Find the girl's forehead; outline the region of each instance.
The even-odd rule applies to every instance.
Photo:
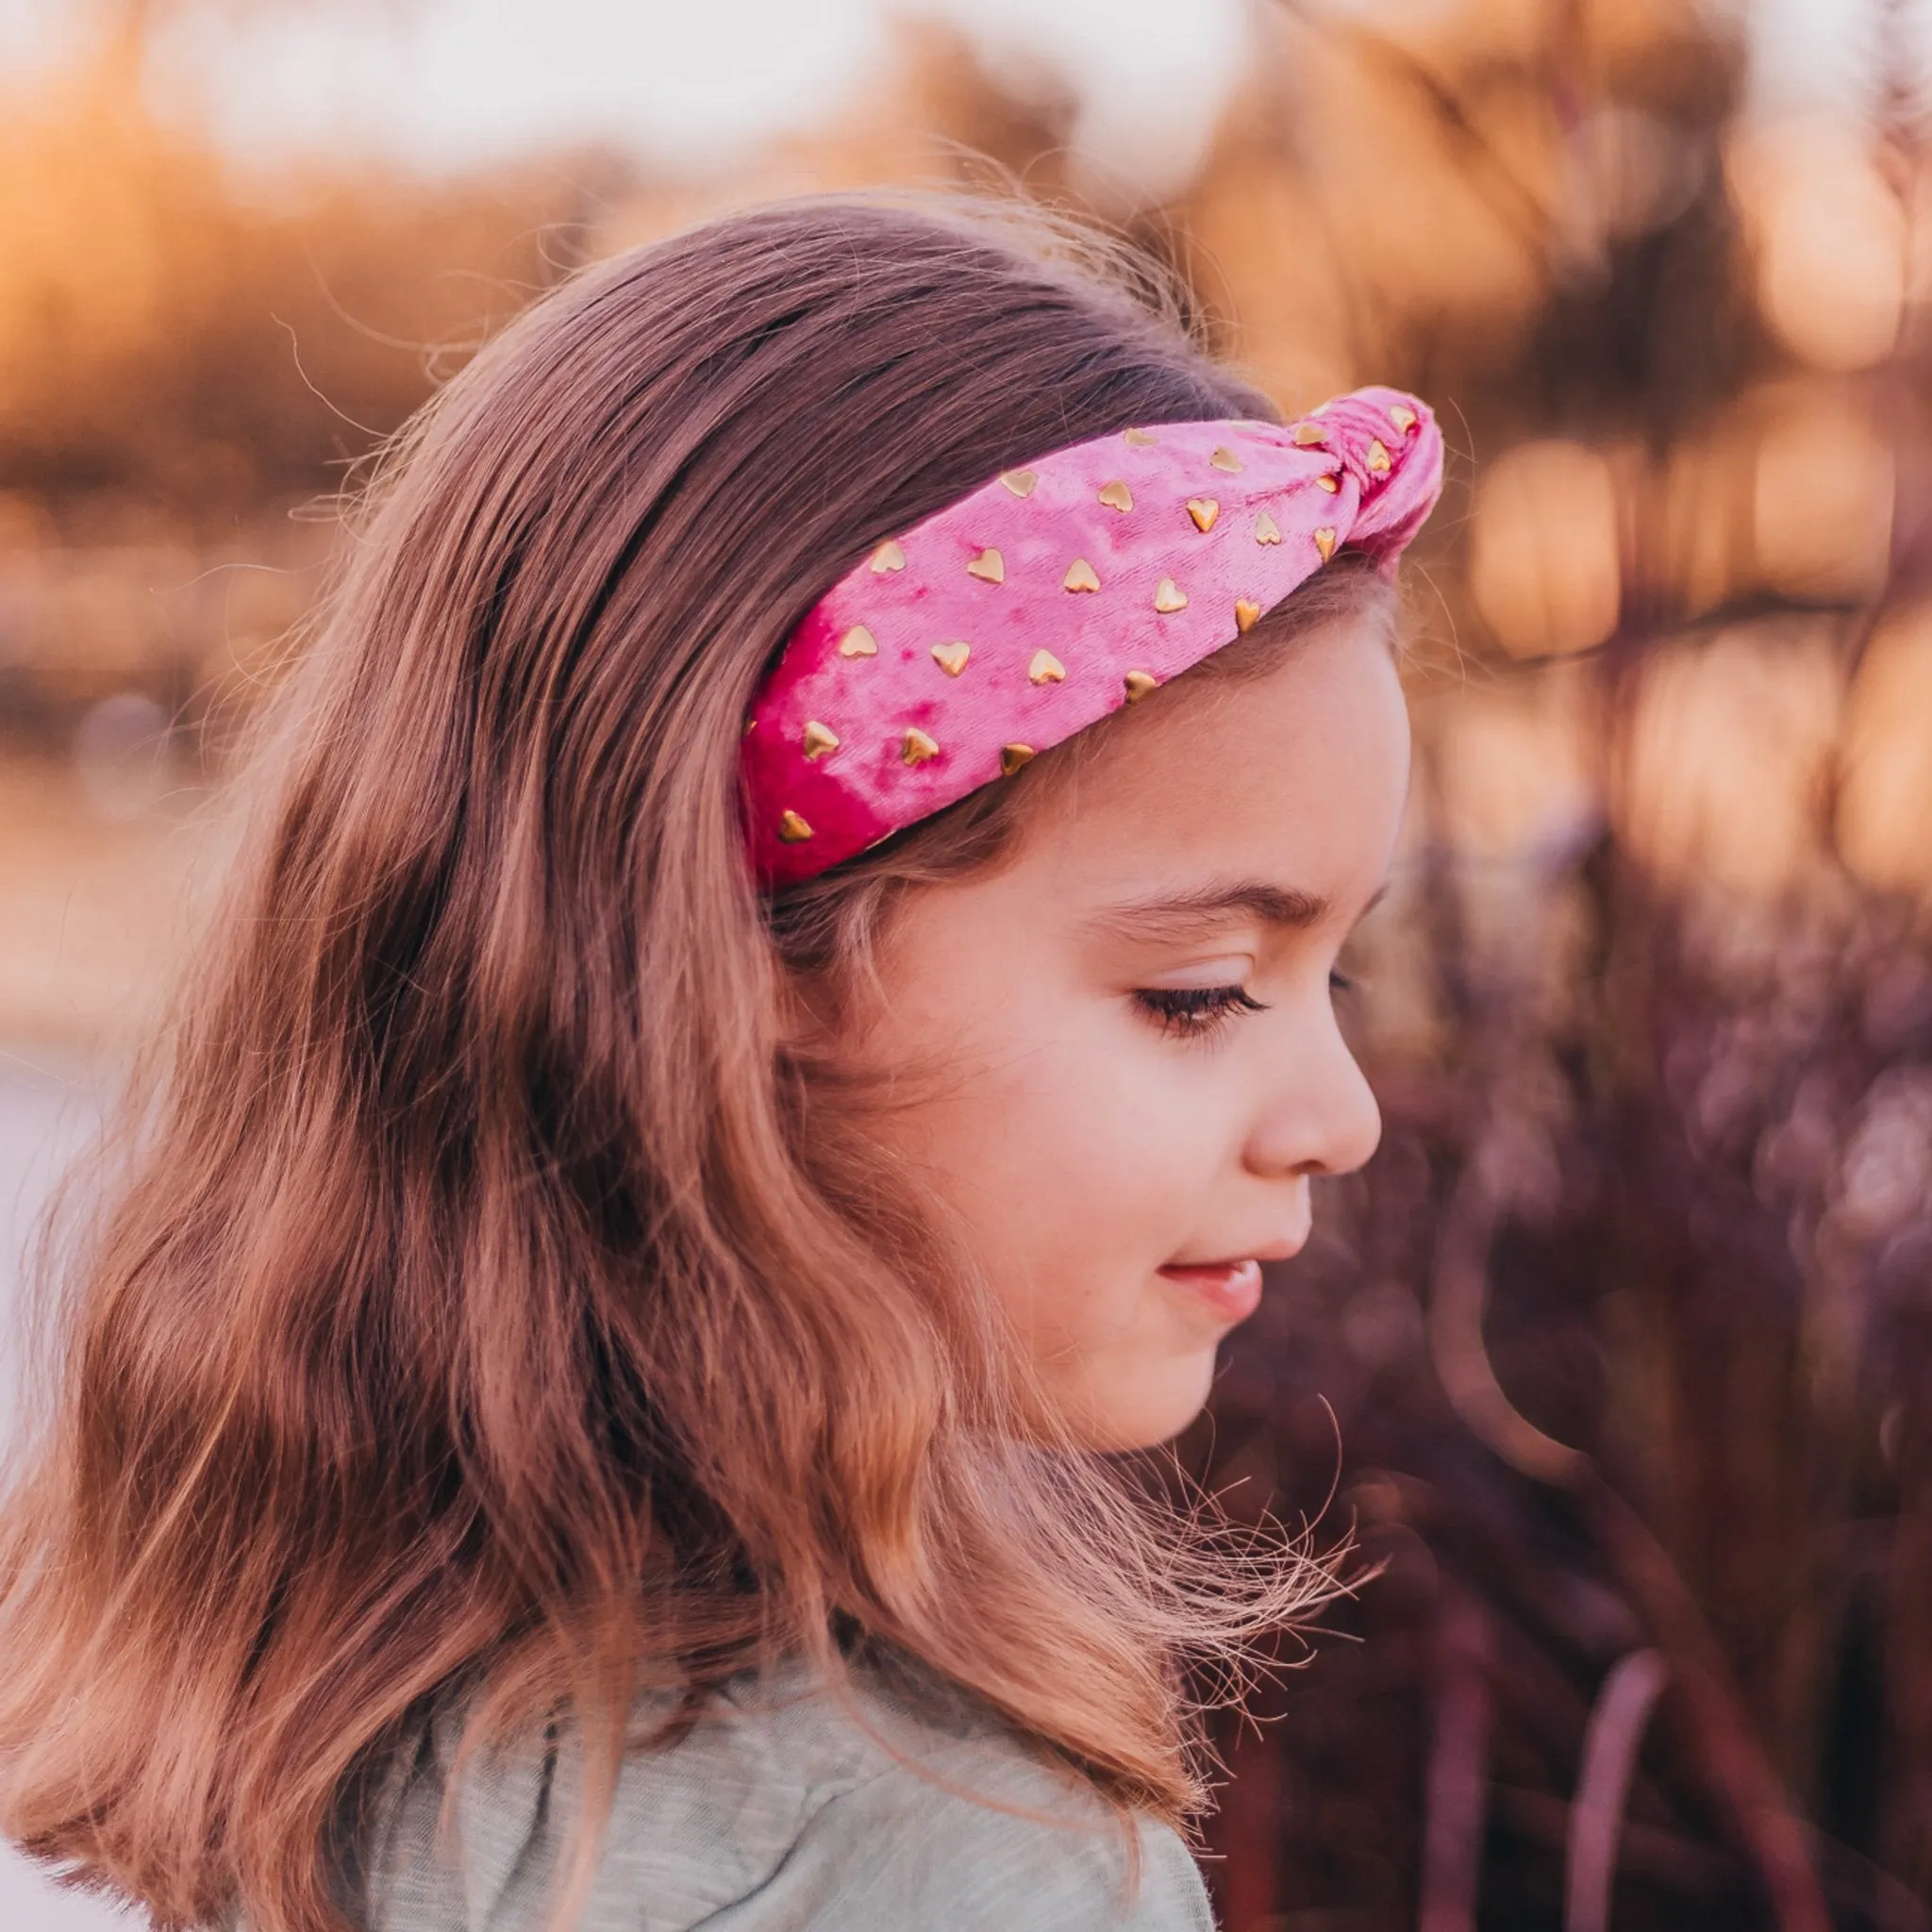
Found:
[[[1379,634],[1365,625],[1328,625],[1278,664],[1255,676],[1176,685],[1128,715],[1040,798],[1038,819],[1026,828],[1022,858],[1053,889],[1083,903],[1195,891],[1203,880],[1250,880],[1328,898],[1352,895],[1365,867],[1379,875],[1407,796],[1410,738],[1397,673]]]

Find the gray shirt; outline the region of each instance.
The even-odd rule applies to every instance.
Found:
[[[918,1932],[918,1928],[994,1928],[1002,1932],[1214,1932],[1205,1891],[1189,1850],[1170,1827],[1147,1818],[1122,1824],[1089,1788],[987,1722],[920,1713],[873,1682],[844,1699],[787,1671],[738,1680],[711,1697],[691,1727],[670,1743],[641,1744],[626,1753],[580,1932]],[[581,1800],[582,1762],[567,1732],[525,1752],[473,1758],[450,1790],[462,1712],[454,1706],[423,1726],[399,1756],[362,1852],[368,1932],[543,1932]]]

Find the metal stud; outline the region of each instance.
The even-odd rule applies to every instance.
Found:
[[[813,829],[807,821],[794,810],[786,809],[781,812],[778,824],[777,835],[781,841],[788,843],[799,843],[813,838]]]
[[[1388,413],[1392,424],[1399,432],[1406,435],[1417,425],[1419,419],[1416,411],[1402,404],[1394,404],[1390,407]]]
[[[903,570],[907,564],[904,550],[895,540],[888,540],[877,546],[872,556],[871,567],[873,574],[885,574]]]
[[[757,728],[758,721],[756,715],[745,717],[742,728],[741,737],[748,739]]]
[[[1003,775],[1010,777],[1036,756],[1035,749],[1025,744],[1017,742],[1003,745],[1000,750],[1000,767]]]
[[[802,736],[803,753],[808,761],[816,761],[839,747],[841,741],[826,725],[816,720],[808,720],[805,725]]]
[[[989,547],[984,549],[966,564],[967,575],[992,584],[1004,583],[1005,573],[1002,553],[996,548]]]
[[[1216,446],[1208,460],[1211,466],[1227,473],[1239,473],[1242,471],[1243,465],[1239,456],[1225,445]]]
[[[1313,541],[1323,562],[1327,562],[1333,556],[1337,541],[1337,533],[1333,528],[1322,527],[1312,531]]]
[[[838,648],[841,656],[847,658],[871,658],[878,655],[878,644],[869,627],[861,624],[853,625],[843,636]]]
[[[1255,541],[1260,545],[1274,545],[1282,542],[1282,533],[1269,510],[1263,509],[1257,514],[1255,529]]]
[[[1135,670],[1125,673],[1124,679],[1126,702],[1130,704],[1137,703],[1157,688],[1158,680],[1150,673]]]
[[[1041,648],[1034,655],[1028,666],[1028,680],[1036,685],[1063,682],[1067,675],[1064,665],[1049,651]]]
[[[1246,599],[1237,598],[1234,608],[1237,625],[1239,633],[1244,634],[1251,630],[1263,613],[1263,607],[1258,603]]]
[[[939,757],[940,749],[938,741],[918,727],[908,727],[904,734],[902,744],[902,761],[909,767],[915,767]]]
[[[1334,494],[1339,492],[1340,485],[1338,478],[1332,473],[1322,475],[1316,478],[1318,486],[1327,493]]]
[[[1303,447],[1324,444],[1327,439],[1327,432],[1323,425],[1308,421],[1296,425],[1292,439],[1295,445]]]
[[[1063,579],[1063,589],[1071,592],[1094,592],[1101,588],[1100,580],[1092,565],[1085,558],[1076,558],[1070,566]]]
[[[1157,439],[1143,429],[1137,427],[1130,427],[1124,432],[1123,441],[1126,445],[1138,447],[1155,445]]]
[[[931,656],[948,675],[958,677],[965,667],[970,656],[970,647],[965,641],[956,641],[938,643],[931,647]]]
[[[1038,483],[1038,475],[1035,471],[1020,469],[1001,473],[998,479],[1012,494],[1023,499],[1030,496]]]
[[[1213,498],[1190,498],[1185,505],[1188,513],[1197,529],[1204,533],[1210,531],[1219,515],[1219,502]]]
[[[1098,501],[1103,505],[1123,512],[1130,511],[1134,506],[1130,490],[1124,481],[1115,479],[1108,481],[1098,491]]]
[[[1156,610],[1163,614],[1172,614],[1187,608],[1189,601],[1185,593],[1180,591],[1172,577],[1163,577],[1159,581],[1154,595],[1153,604]]]
[[[1391,469],[1391,459],[1384,443],[1378,439],[1372,439],[1367,447],[1365,461],[1367,469],[1373,474],[1386,474]]]

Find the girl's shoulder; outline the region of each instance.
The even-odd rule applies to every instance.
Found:
[[[999,1932],[1212,1932],[1211,1917],[1194,1861],[1172,1828],[1147,1818],[1124,1826],[1082,1781],[1047,1764],[989,1721],[916,1707],[872,1681],[841,1695],[789,1668],[726,1685],[671,1741],[640,1745],[626,1755],[579,1932],[863,1932],[912,1926],[997,1927]],[[399,1757],[361,1857],[368,1932],[543,1932],[581,1806],[582,1760],[567,1732],[455,1769],[462,1709],[454,1706],[419,1727]]]

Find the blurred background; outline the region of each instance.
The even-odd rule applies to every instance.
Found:
[[[1357,1026],[1387,1112],[1386,1141],[1239,1340],[1188,1457],[1242,1510],[1306,1516],[1365,1580],[1257,1696],[1269,1724],[1221,1738],[1233,1777],[1207,1836],[1227,1932],[1932,1925],[1932,174],[1924,144],[1932,0],[0,0],[0,1291],[41,1192],[143,1024],[221,853],[216,803],[230,747],[321,582],[359,460],[494,328],[575,265],[741,202],[811,188],[952,180],[1074,206],[1135,238],[1187,280],[1216,344],[1292,410],[1365,378],[1415,387],[1437,404],[1454,449],[1449,497],[1415,556],[1410,675],[1422,758],[1395,894],[1363,939]],[[114,1921],[0,1863],[0,1924],[53,1932]]]

